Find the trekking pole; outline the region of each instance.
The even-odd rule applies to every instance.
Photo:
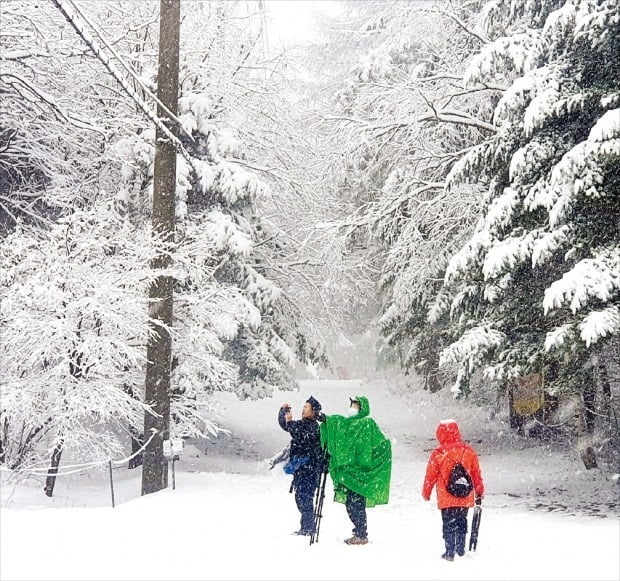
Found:
[[[322,516],[322,512],[325,494],[325,489],[328,471],[328,461],[326,455],[323,472],[321,474],[316,495],[314,515],[314,529],[310,537],[310,546],[315,542],[318,542],[319,532]]]
[[[318,542],[320,526],[322,518],[323,503],[325,495],[325,487],[327,475],[327,471],[325,471],[321,474],[321,478],[317,492],[317,497],[316,506],[314,514],[314,530],[310,537],[310,545],[316,542]]]
[[[310,537],[310,545],[314,544],[315,537],[317,534],[317,526],[319,518],[318,516],[320,508],[319,507],[320,503],[321,487],[323,475],[323,471],[319,476],[319,481],[314,498],[313,523],[312,531]]]

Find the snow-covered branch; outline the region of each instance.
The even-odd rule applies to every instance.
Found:
[[[164,122],[154,114],[150,106],[140,97],[123,77],[115,66],[73,12],[69,4],[69,0],[51,0],[61,12],[69,23],[89,47],[98,59],[118,82],[129,97],[137,104],[139,108],[162,132],[174,144],[176,148],[191,165],[192,159],[179,139],[175,136]]]
[[[444,123],[448,123],[464,125],[473,127],[492,133],[496,133],[497,129],[494,125],[475,118],[465,112],[452,109],[438,109],[438,110],[420,115],[417,119],[421,122],[430,121],[438,121]]]

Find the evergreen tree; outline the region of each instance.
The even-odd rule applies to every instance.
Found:
[[[448,180],[449,189],[470,182],[487,184],[484,210],[472,237],[451,260],[446,273],[446,290],[454,293],[452,300],[436,300],[434,315],[451,313],[454,342],[442,353],[442,361],[458,363],[460,370],[455,388],[458,394],[467,392],[469,379],[476,369],[484,369],[487,377],[504,380],[535,372],[545,371],[551,389],[580,393],[590,384],[589,359],[617,337],[620,330],[619,168],[620,138],[619,80],[617,67],[620,57],[620,18],[616,1],[571,0],[562,2],[491,3],[486,13],[490,41],[472,61],[465,78],[469,83],[510,78],[510,84],[495,107],[493,123],[498,129],[497,134],[465,155],[453,169]]]
[[[237,369],[238,381],[234,391],[241,397],[263,397],[270,394],[273,388],[290,388],[295,385],[291,372],[297,360],[306,363],[327,363],[320,343],[310,338],[313,332],[303,327],[303,314],[299,305],[269,278],[267,270],[284,253],[283,243],[265,220],[259,217],[257,209],[258,199],[265,194],[267,185],[238,161],[242,159],[241,145],[232,128],[222,123],[212,100],[194,79],[191,91],[184,91],[179,101],[179,116],[185,135],[182,140],[193,161],[192,165],[179,156],[177,182],[177,231],[182,239],[190,230],[203,236],[215,250],[213,254],[202,258],[214,271],[215,280],[225,288],[237,288],[246,304],[247,323],[226,329],[221,338],[226,345],[225,358]],[[141,136],[119,145],[119,150],[127,156],[128,168],[136,163],[135,152],[148,152],[138,160],[139,172],[129,169],[130,183],[148,183],[151,172],[152,133],[148,131]],[[191,375],[185,368],[186,353],[177,353],[178,373],[187,378]],[[177,290],[178,301],[183,301],[184,289],[196,286],[196,281],[187,280]],[[209,391],[223,389],[221,385],[210,383],[204,387]],[[193,329],[188,336],[194,336],[198,329]],[[175,319],[183,317],[177,312]]]
[[[216,279],[224,284],[236,286],[256,309],[260,316],[253,325],[241,325],[234,337],[227,339],[226,358],[237,366],[239,373],[237,393],[242,397],[262,397],[271,393],[272,388],[289,388],[295,385],[290,373],[297,359],[305,364],[325,362],[321,346],[308,338],[309,330],[303,331],[303,314],[292,298],[270,279],[268,270],[285,256],[284,243],[268,222],[260,217],[257,206],[268,186],[255,175],[230,159],[243,159],[240,142],[233,137],[231,128],[222,128],[212,121],[214,115],[210,109],[200,107],[198,103],[205,103],[206,94],[191,93],[181,97],[181,117],[193,130],[193,142],[187,141],[186,146],[196,158],[194,170],[189,173],[187,197],[188,219],[196,223],[198,227],[213,231],[220,243],[218,253],[212,258],[217,262]]]

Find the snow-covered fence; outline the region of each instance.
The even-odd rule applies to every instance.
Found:
[[[175,461],[179,460],[180,456],[183,446],[183,440],[179,439],[175,439],[171,440],[163,440],[163,450],[164,456],[167,460],[172,462],[172,477],[173,491],[176,487],[175,478]]]
[[[143,452],[155,435],[154,433],[143,445],[129,456],[118,460],[114,460],[110,458],[104,460],[75,464],[65,465],[62,471],[54,472],[54,478],[72,475],[78,473],[94,469],[100,469],[107,465],[109,469],[111,500],[112,507],[115,507],[115,500],[113,476],[113,467],[119,467],[129,463]],[[179,460],[183,446],[183,440],[179,439],[173,440],[165,440],[163,452],[164,458],[168,461],[172,461],[173,489],[176,487],[174,466],[175,462]],[[50,469],[48,466],[42,467],[33,466],[19,469],[20,475],[41,476],[50,476]],[[11,473],[12,475],[16,471],[0,466],[0,472]]]

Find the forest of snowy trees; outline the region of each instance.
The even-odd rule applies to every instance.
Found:
[[[338,11],[317,15],[318,31],[311,43],[281,49],[270,33],[270,0],[181,0],[174,239],[171,246],[153,226],[160,2],[148,0],[111,0],[107,2],[3,0],[0,11],[0,463],[16,471],[49,464],[52,454],[70,450],[74,459],[88,461],[126,456],[128,443],[142,433],[152,405],[144,398],[147,346],[156,331],[148,291],[158,276],[172,277],[174,301],[170,379],[170,436],[183,437],[217,433],[210,394],[224,389],[244,398],[268,397],[274,389],[294,389],[297,369],[331,368],[342,344],[362,336],[376,348],[376,364],[421,377],[427,390],[452,389],[456,399],[483,392],[490,407],[503,397],[515,415],[515,389],[529,378],[537,391],[528,418],[539,425],[560,426],[576,443],[586,466],[620,466],[620,10],[615,0],[371,0],[338,2]],[[156,269],[153,258],[164,254],[171,259]]]

